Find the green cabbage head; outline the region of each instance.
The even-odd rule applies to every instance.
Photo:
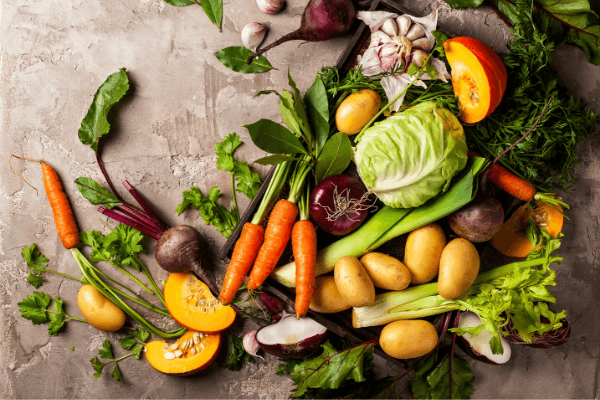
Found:
[[[354,158],[360,175],[367,188],[378,196],[383,203],[393,208],[406,208],[419,206],[449,188],[452,177],[466,165],[467,157],[467,147],[463,127],[455,116],[448,109],[436,107],[435,102],[424,102],[391,116],[369,128],[365,131],[356,147]]]

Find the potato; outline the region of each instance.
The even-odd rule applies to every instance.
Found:
[[[334,277],[331,275],[323,275],[316,278],[316,289],[314,294],[313,294],[309,308],[313,311],[326,314],[339,312],[350,308],[351,307],[340,293],[335,283]]]
[[[387,354],[398,359],[409,359],[422,356],[434,349],[437,344],[438,336],[436,329],[431,323],[425,320],[399,320],[390,323],[383,328],[380,336],[379,343],[383,351]]]
[[[376,91],[369,89],[364,89],[350,95],[344,99],[336,111],[335,118],[337,129],[341,132],[351,135],[359,133],[370,120],[379,112],[381,105],[381,99],[379,95]]]
[[[86,284],[78,291],[77,302],[80,310],[85,320],[97,329],[108,332],[114,332],[120,329],[125,324],[126,316],[122,310],[109,300],[92,285]]]
[[[441,254],[446,244],[446,240],[445,235],[441,227],[437,223],[432,223],[415,230],[409,234],[406,242],[404,264],[410,272],[411,276],[411,282],[413,285],[426,283],[432,281],[438,274]]]
[[[353,256],[344,256],[336,262],[334,270],[334,275],[336,286],[341,294],[352,307],[360,307],[372,305],[375,299],[375,289],[372,281],[367,272],[359,260]]]
[[[410,272],[402,262],[395,258],[385,254],[376,252],[372,252],[363,256],[360,261],[366,270],[375,287],[391,290],[402,290],[409,286],[411,279]]]
[[[480,268],[480,260],[478,252],[474,245],[469,241],[463,238],[453,239],[442,251],[440,262],[438,282],[438,294],[447,299],[453,299],[458,297],[468,290],[473,283],[477,276]]]

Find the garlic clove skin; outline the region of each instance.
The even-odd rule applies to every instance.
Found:
[[[416,64],[419,68],[422,68],[428,56],[428,53],[424,51],[419,49],[416,49],[412,51],[411,56],[411,62]]]
[[[249,354],[253,356],[258,357],[264,360],[265,359],[260,356],[256,354],[260,348],[256,338],[257,330],[252,330],[246,333],[242,341],[243,346],[245,351]]]
[[[396,18],[396,22],[398,30],[398,35],[401,36],[406,36],[412,24],[412,22],[410,18],[406,16],[402,15]]]
[[[285,0],[256,0],[259,9],[263,12],[269,14],[273,14],[279,12],[283,7]]]
[[[413,24],[410,28],[406,35],[407,39],[411,41],[421,38],[426,36],[425,30],[423,26],[419,24]]]
[[[381,32],[382,31],[392,38],[398,35],[398,28],[394,19],[390,18],[384,22],[380,28]]]
[[[246,25],[242,30],[241,34],[241,38],[243,46],[255,52],[264,39],[266,34],[267,28],[263,25],[257,22],[253,22]]]
[[[412,47],[416,49],[420,49],[426,52],[430,52],[431,51],[433,47],[432,43],[427,37],[423,37],[412,41]]]

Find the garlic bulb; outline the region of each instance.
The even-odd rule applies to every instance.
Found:
[[[423,37],[412,41],[412,47],[416,49],[420,49],[426,52],[430,52],[432,50],[433,46],[432,42],[426,37]]]
[[[424,51],[419,49],[416,49],[412,51],[411,56],[411,62],[416,64],[419,68],[422,68],[428,56],[428,53]]]
[[[258,6],[261,11],[265,13],[271,14],[279,12],[282,8],[285,0],[256,0]]]
[[[255,52],[264,39],[267,29],[266,27],[259,23],[253,22],[248,24],[242,29],[241,36],[242,44],[247,48]]]

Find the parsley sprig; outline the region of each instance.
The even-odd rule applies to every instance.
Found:
[[[199,211],[200,215],[207,225],[213,225],[225,238],[229,238],[238,224],[240,219],[236,196],[236,192],[244,194],[251,200],[255,197],[262,183],[258,174],[252,171],[247,162],[235,160],[233,156],[235,151],[243,144],[236,133],[231,133],[214,146],[217,157],[216,165],[218,170],[228,171],[230,175],[232,196],[232,206],[230,210],[217,203],[222,196],[220,189],[214,185],[210,190],[208,196],[203,195],[198,187],[193,187],[189,190],[183,192],[183,201],[177,206],[176,210],[179,216],[189,207]]]
[[[31,320],[34,325],[39,325],[43,323],[49,322],[48,331],[49,335],[53,336],[57,336],[65,324],[67,320],[73,320],[83,322],[88,322],[83,319],[70,316],[64,311],[63,300],[55,295],[53,303],[51,296],[42,292],[34,291],[32,295],[27,295],[25,299],[18,303],[19,309],[22,317]],[[49,307],[52,302],[52,308]]]
[[[36,244],[34,242],[30,247],[24,246],[22,250],[22,258],[26,263],[30,271],[26,281],[38,289],[46,279],[41,275],[44,273],[52,273],[71,279],[79,281],[80,279],[73,276],[56,271],[50,270],[46,268],[49,260],[36,248]]]
[[[108,339],[104,341],[101,349],[99,349],[99,355],[90,360],[95,372],[93,376],[97,379],[101,377],[103,369],[110,364],[115,364],[111,374],[112,378],[124,384],[124,379],[117,362],[133,356],[138,360],[140,359],[143,351],[145,342],[147,341],[150,335],[149,332],[142,328],[137,328],[135,333],[126,335],[125,337],[119,340],[121,347],[126,350],[131,350],[131,352],[120,357],[116,358],[113,352],[112,346]],[[100,358],[111,360],[105,362],[100,360]]]

